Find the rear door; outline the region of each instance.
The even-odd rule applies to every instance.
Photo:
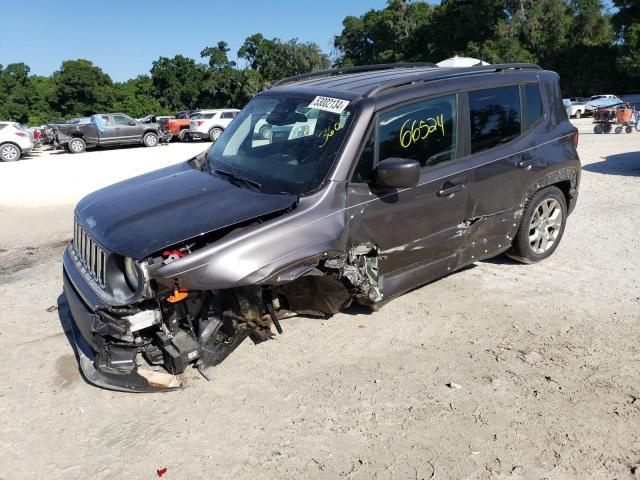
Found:
[[[532,167],[536,160],[531,136],[526,137],[521,134],[527,129],[527,120],[523,114],[524,90],[519,84],[469,91],[467,95],[468,125],[468,164],[471,168],[468,188],[470,213],[466,221],[463,235],[465,263],[494,255],[508,248],[519,222],[523,207],[525,186]]]
[[[456,94],[414,102],[381,112],[374,121],[348,186],[349,225],[348,242],[349,247],[370,243],[377,247],[380,258],[380,273],[383,279],[383,291],[385,295],[393,295],[434,279],[456,268],[460,262],[460,243],[459,229],[468,212],[466,185],[470,180],[464,164],[458,161],[459,151],[458,98]],[[418,186],[407,189],[381,189],[375,186],[375,165],[382,160],[395,157],[410,158],[418,161],[422,167]]]

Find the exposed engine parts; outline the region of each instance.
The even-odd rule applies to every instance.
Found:
[[[248,337],[257,345],[273,337],[272,324],[278,333],[282,333],[280,319],[293,314],[323,316],[332,315],[349,306],[354,301],[366,305],[371,305],[382,298],[378,283],[378,250],[374,245],[366,244],[355,247],[345,254],[321,261],[317,267],[293,281],[279,286],[250,286],[218,291],[187,291],[166,289],[158,293],[155,299],[147,299],[134,307],[124,308],[107,308],[96,311],[92,322],[91,329],[99,344],[96,361],[102,370],[114,373],[132,373],[139,367],[153,371],[161,367],[172,375],[181,374],[189,364],[194,364],[205,378],[209,378],[207,369],[220,363]],[[163,252],[163,263],[187,254],[189,247]]]

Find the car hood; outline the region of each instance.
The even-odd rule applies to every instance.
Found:
[[[288,209],[298,200],[295,195],[277,195],[265,194],[239,187],[225,180],[194,168],[186,162],[142,175],[99,190],[83,198],[78,204],[75,211],[76,217],[86,231],[109,251],[140,260],[164,248],[198,236]]]

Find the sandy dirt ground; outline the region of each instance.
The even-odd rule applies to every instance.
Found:
[[[580,154],[584,165],[580,197],[557,253],[543,263],[527,266],[513,263],[503,256],[478,264],[402,296],[371,315],[353,310],[325,320],[294,318],[283,322],[284,334],[257,347],[247,341],[205,380],[193,370],[187,370],[185,389],[167,394],[124,394],[98,389],[83,382],[60,318],[66,307],[61,294],[61,254],[69,234],[72,201],[39,207],[0,203],[0,216],[0,350],[4,359],[0,392],[0,479],[158,478],[156,469],[167,467],[165,479],[336,479],[478,479],[640,479],[640,135],[592,135],[588,120],[580,120]],[[134,157],[145,148],[93,153]],[[190,154],[185,146],[171,146],[172,152]]]

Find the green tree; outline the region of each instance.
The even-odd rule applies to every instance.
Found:
[[[85,116],[102,111],[108,111],[113,103],[113,83],[111,78],[89,60],[79,59],[64,61],[60,69],[53,74],[52,78],[54,83],[53,102],[56,111],[64,117]]]
[[[172,111],[193,109],[199,107],[199,99],[203,80],[206,76],[207,70],[205,66],[197,63],[192,59],[177,54],[174,58],[161,57],[152,63],[151,76],[156,95],[162,107]]]
[[[637,88],[637,79],[640,78],[640,0],[614,0],[614,5],[619,9],[613,16],[613,22],[620,44],[620,54],[617,62],[619,70],[629,76],[631,80],[630,83],[634,82]]]
[[[30,106],[29,85],[29,67],[23,63],[8,64],[6,68],[0,67],[0,118],[22,122],[26,122],[28,118]]]
[[[155,90],[151,78],[145,75],[141,75],[133,79],[119,83],[114,84],[114,99],[113,110],[126,113],[135,117],[142,117],[149,114],[164,115],[168,114],[169,110],[163,107],[155,96]]]
[[[291,76],[328,68],[330,64],[328,56],[322,52],[317,44],[310,42],[301,42],[296,38],[283,43],[279,38],[266,39],[260,34],[255,34],[247,38],[238,52],[238,57],[246,60],[250,68],[256,70],[267,84],[284,77]]]

